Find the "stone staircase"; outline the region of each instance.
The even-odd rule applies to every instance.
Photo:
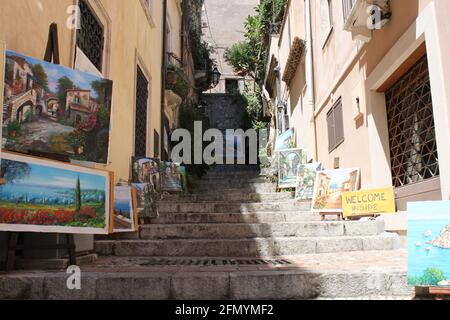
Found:
[[[133,266],[152,277],[163,272],[170,278],[167,299],[294,299],[364,297],[408,297],[413,295],[412,289],[406,286],[406,252],[401,249],[398,234],[384,232],[384,220],[338,221],[328,220],[320,222],[320,216],[310,211],[311,202],[296,202],[289,192],[275,193],[275,184],[268,183],[256,166],[215,166],[195,187],[191,195],[168,195],[158,204],[160,215],[149,225],[142,226],[137,234],[118,234],[96,241],[95,248],[100,257],[97,267],[115,266],[122,270],[130,270]],[[113,298],[127,298],[127,291],[118,292]],[[176,284],[183,277],[183,285],[177,289]],[[125,279],[133,279],[132,274],[126,273]],[[144,297],[146,292],[141,288]]]

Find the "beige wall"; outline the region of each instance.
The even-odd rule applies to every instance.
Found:
[[[120,179],[129,180],[130,157],[134,154],[135,99],[136,65],[138,63],[150,81],[151,87],[149,102],[148,137],[148,156],[153,156],[153,135],[154,129],[160,132],[160,95],[161,73],[161,51],[162,1],[152,1],[153,6],[150,15],[146,15],[141,0],[88,0],[99,18],[106,27],[106,50],[105,68],[102,73],[114,82],[112,108],[112,130],[110,140],[110,164],[108,168],[116,173],[116,180]],[[65,27],[68,18],[67,7],[76,3],[71,0],[17,0],[13,1],[1,0],[2,3],[8,1],[8,5],[2,5],[2,19],[0,19],[0,39],[6,42],[7,49],[13,50],[27,55],[42,59],[46,48],[49,24],[55,21],[58,25],[60,58],[61,64],[68,67],[73,67],[74,57],[74,32]]]

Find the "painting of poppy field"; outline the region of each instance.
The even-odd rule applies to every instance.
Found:
[[[107,234],[109,229],[109,202],[110,196],[109,192],[110,178],[108,172],[94,170],[33,158],[3,152],[1,164],[0,205],[0,231],[19,231],[90,234]]]

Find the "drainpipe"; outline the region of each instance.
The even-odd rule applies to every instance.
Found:
[[[307,49],[306,58],[306,71],[307,93],[307,103],[309,108],[312,112],[311,124],[313,135],[313,150],[314,160],[318,161],[317,133],[315,114],[314,79],[313,56],[312,30],[311,13],[311,0],[305,0],[306,34]]]
[[[160,149],[161,147],[160,156],[161,160],[164,161],[166,160],[164,154],[165,149],[164,142],[165,142],[164,135],[164,129],[165,125],[164,121],[165,99],[165,91],[166,75],[167,67],[166,63],[167,37],[167,10],[168,4],[167,0],[164,0],[163,3],[162,29],[162,61],[161,84],[161,100],[160,111],[161,115],[160,130]]]
[[[279,113],[278,108],[281,103],[282,103],[281,98],[281,89],[280,72],[281,68],[278,64],[274,70],[276,75],[276,94],[275,105],[276,125],[276,137],[277,137],[283,132],[282,129],[282,123],[280,123]]]

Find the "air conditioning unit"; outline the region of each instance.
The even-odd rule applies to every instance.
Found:
[[[358,39],[365,42],[369,42],[372,37],[373,30],[381,29],[389,22],[392,15],[390,7],[390,0],[342,0],[343,2],[345,24],[344,25],[344,29],[352,33],[354,39]]]

